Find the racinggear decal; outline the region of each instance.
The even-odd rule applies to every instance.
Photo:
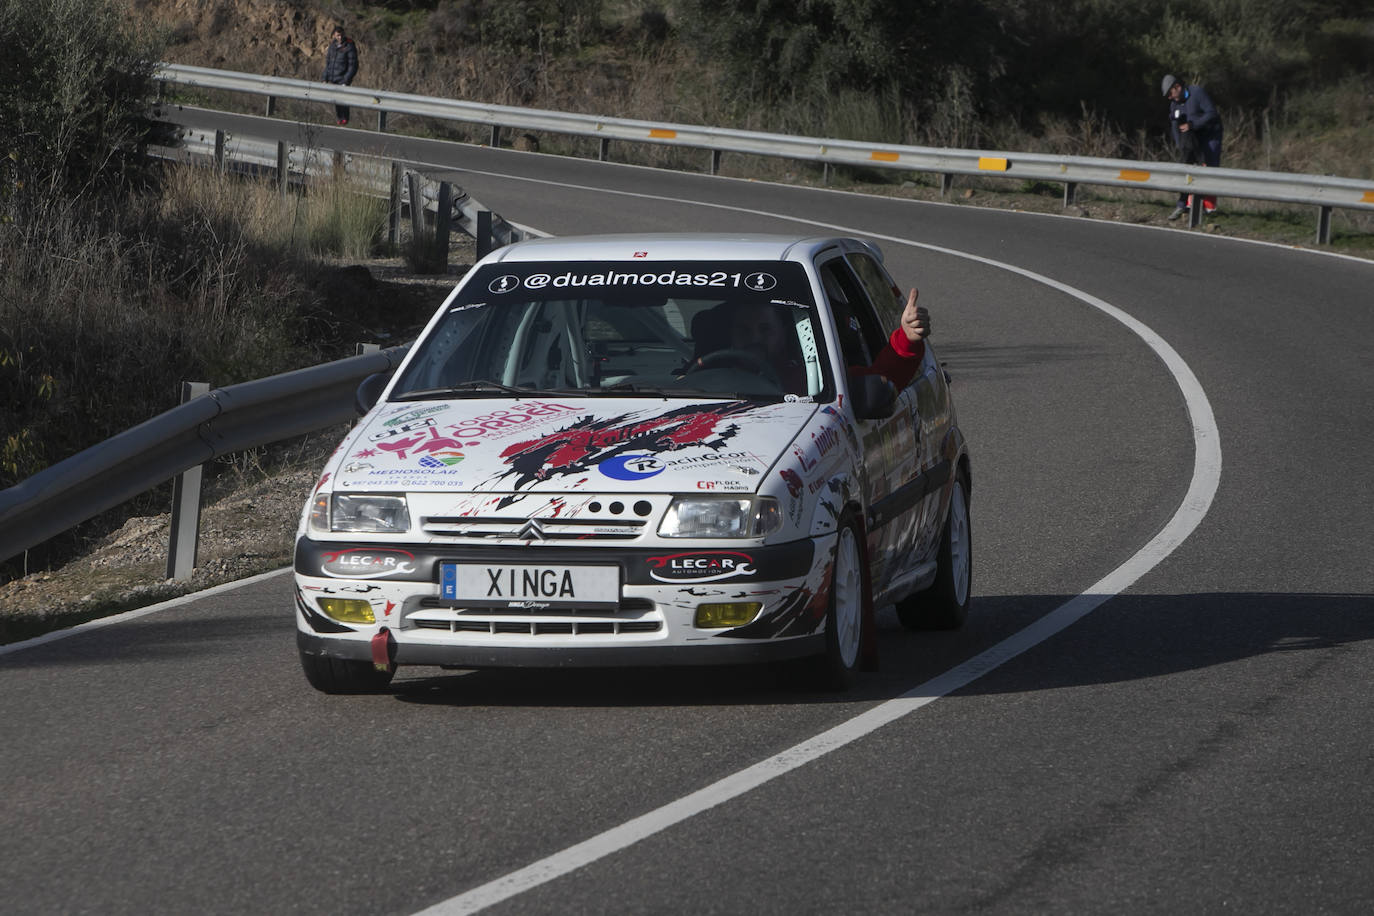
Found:
[[[600,462],[599,469],[602,474],[613,479],[630,481],[647,479],[663,472],[667,467],[666,463],[651,455],[622,455]]]

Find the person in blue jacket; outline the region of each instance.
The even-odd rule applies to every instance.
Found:
[[[1161,88],[1164,96],[1169,102],[1169,120],[1171,133],[1176,144],[1183,153],[1184,162],[1190,164],[1201,162],[1204,166],[1219,167],[1223,132],[1222,121],[1214,103],[1203,87],[1196,85],[1185,85],[1172,74],[1163,78]],[[1190,209],[1191,196],[1181,192],[1175,209],[1169,216],[1169,220],[1176,220]],[[1216,212],[1216,197],[1203,197],[1204,211],[1209,214]]]
[[[326,54],[326,60],[322,78],[324,82],[341,85],[350,85],[356,75],[358,68],[358,55],[355,43],[345,34],[342,26],[335,26],[332,33],[332,39]],[[350,116],[350,107],[345,105],[336,105],[337,124],[342,126],[347,124]]]

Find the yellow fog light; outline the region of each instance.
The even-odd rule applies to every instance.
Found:
[[[700,628],[720,628],[740,626],[753,621],[762,607],[761,602],[740,602],[738,603],[714,603],[698,605],[695,616],[695,627]]]
[[[370,603],[364,600],[321,597],[317,599],[319,606],[330,617],[338,621],[348,623],[371,624],[376,620]]]

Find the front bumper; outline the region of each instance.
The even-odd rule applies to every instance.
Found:
[[[386,628],[395,664],[458,667],[600,667],[747,663],[803,657],[823,651],[823,629],[834,535],[783,544],[739,549],[591,547],[452,547],[441,545],[340,543],[301,538],[295,555],[298,645],[302,653],[358,660],[372,659],[371,639]],[[510,564],[615,565],[620,568],[620,603],[616,608],[547,607],[534,611],[519,607],[465,607],[441,597],[440,568],[445,561]],[[748,601],[763,605],[751,623],[729,629],[700,629],[694,623],[698,604]],[[342,623],[327,616],[318,602],[324,596],[367,600],[377,620],[372,624]],[[727,575],[691,569],[725,555],[736,559]]]

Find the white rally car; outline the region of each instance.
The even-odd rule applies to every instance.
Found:
[[[913,628],[957,628],[967,615],[971,590],[970,465],[944,373],[929,346],[907,344],[897,325],[903,298],[873,245],[855,239],[680,234],[542,239],[501,248],[477,264],[448,296],[391,378],[373,377],[359,389],[365,414],[333,454],[303,512],[294,556],[298,645],[308,682],[331,694],[383,689],[401,664],[450,667],[701,664],[811,657],[819,682],[838,687],[874,658],[873,607],[895,602],[901,621]]]

